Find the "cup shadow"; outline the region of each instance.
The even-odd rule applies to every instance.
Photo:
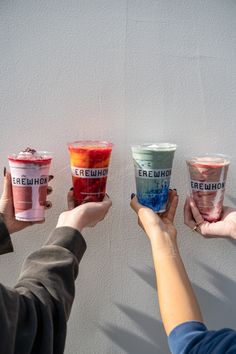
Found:
[[[134,308],[121,304],[115,304],[116,307],[135,324],[135,327],[140,329],[142,336],[125,329],[116,325],[109,323],[99,327],[102,332],[125,353],[130,354],[143,354],[145,353],[152,354],[156,353],[163,354],[169,353],[166,336],[161,322],[153,317],[142,312]],[[233,328],[235,326],[236,310],[234,306],[235,301],[236,283],[226,276],[210,268],[208,265],[198,262],[198,265],[204,269],[209,277],[209,281],[217,290],[221,297],[217,297],[205,289],[193,283],[193,288],[199,302],[205,322],[209,329],[217,329],[225,327],[229,327]],[[156,283],[154,269],[150,267],[146,267],[146,269],[138,269],[131,267],[131,270],[147,284],[156,290]]]
[[[118,346],[122,349],[124,353],[131,354],[142,354],[146,353],[151,354],[157,354],[155,353],[164,354],[169,353],[166,336],[161,321],[134,308],[121,304],[115,304],[116,307],[136,325],[134,326],[141,331],[142,335],[138,335],[130,331],[114,325],[108,322],[105,326],[100,326],[100,330]],[[144,280],[151,287],[155,286],[155,276],[152,268],[148,268],[147,271],[142,271],[131,268],[131,270]]]
[[[206,323],[210,329],[217,328],[221,328],[222,326],[235,327],[236,309],[235,304],[236,284],[233,280],[211,268],[207,265],[201,262],[196,262],[207,274],[211,283],[215,288],[219,294],[220,298],[215,296],[205,289],[196,284],[192,283],[193,288],[201,308],[202,314]],[[136,269],[132,270],[137,274],[148,284],[154,289],[156,289],[155,273],[150,266],[148,271]]]
[[[235,305],[236,283],[231,279],[227,276],[223,274],[218,272],[214,269],[210,268],[208,265],[198,262],[199,266],[203,268],[206,272],[212,285],[214,286],[218,293],[219,297],[214,296],[208,292],[204,289],[194,284],[193,283],[193,287],[200,305],[204,319],[209,329],[217,329],[225,327],[235,328],[236,309]]]

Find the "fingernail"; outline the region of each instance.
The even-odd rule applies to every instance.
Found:
[[[46,200],[45,207],[46,209],[50,208],[52,206],[51,202],[47,201]]]
[[[4,172],[3,173],[5,178],[6,174],[6,167],[4,167]]]
[[[135,196],[135,194],[133,192],[131,195],[131,201]]]
[[[75,189],[72,187],[71,186],[70,191],[73,191]]]

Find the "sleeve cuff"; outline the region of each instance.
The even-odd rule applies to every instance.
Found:
[[[172,353],[176,354],[185,353],[185,350],[191,340],[195,337],[207,331],[207,327],[202,323],[197,321],[190,321],[182,323],[174,328],[169,335],[168,340],[169,347],[171,352]]]
[[[13,252],[13,246],[11,240],[10,235],[6,226],[3,219],[2,215],[0,213],[0,255],[5,254],[11,252]]]
[[[87,248],[86,243],[81,233],[77,230],[73,228],[69,227],[58,227],[53,230],[49,236],[48,240],[46,241],[45,245],[55,245],[60,246],[67,249],[75,255],[78,260],[79,263],[86,249]]]

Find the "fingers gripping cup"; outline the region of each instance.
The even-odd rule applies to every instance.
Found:
[[[155,211],[160,213],[165,212],[168,200],[168,195],[171,176],[172,165],[175,151],[177,147],[175,144],[163,143],[158,143],[156,144],[145,144],[132,146],[132,152],[135,170],[135,175],[137,195],[139,202]]]
[[[207,154],[193,157],[186,161],[188,166],[190,181],[190,192],[203,218],[211,223],[219,220],[221,215],[223,204],[226,180],[230,161],[227,156],[220,154]]]
[[[89,201],[102,201],[106,192],[106,186],[110,157],[113,145],[112,143],[104,141],[77,141],[68,144],[68,151],[69,149],[73,185],[74,189],[74,196],[77,203],[79,205],[84,202]]]
[[[14,207],[15,213],[15,219],[23,221],[42,221],[45,217],[45,208],[47,192],[47,188],[49,179],[49,170],[52,158],[51,153],[43,151],[38,151],[28,148],[18,154],[10,154],[8,157],[11,175]]]

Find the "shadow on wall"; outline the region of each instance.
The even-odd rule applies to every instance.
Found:
[[[109,323],[105,326],[101,326],[100,330],[126,353],[131,354],[143,354],[145,353],[152,354],[156,353],[163,354],[169,353],[166,337],[163,328],[162,323],[158,320],[142,312],[130,307],[121,304],[117,304],[118,309],[129,318],[139,327],[146,338],[140,336],[122,328]],[[236,308],[235,303],[236,283],[226,276],[199,262],[199,266],[203,268],[210,276],[209,282],[214,285],[223,299],[223,301],[197,285],[193,284],[194,290],[200,304],[204,318],[209,329],[221,328],[225,326],[235,328]],[[150,267],[145,270],[131,268],[141,279],[154,289],[156,289],[156,283],[154,270]]]
[[[194,290],[200,305],[204,319],[209,329],[218,329],[224,327],[236,328],[235,322],[236,314],[235,298],[236,294],[236,283],[231,279],[225,275],[220,273],[206,265],[199,263],[199,267],[200,266],[208,273],[209,277],[209,282],[213,285],[220,295],[220,298],[217,297],[208,292],[204,289],[196,285],[193,285]]]
[[[145,335],[146,339],[135,334],[130,331],[125,330],[120,327],[109,324],[105,327],[100,328],[108,337],[126,353],[131,354],[142,354],[146,353],[151,354],[165,354],[169,352],[166,339],[163,328],[161,322],[141,312],[126,306],[122,305],[117,305],[118,308],[127,316],[139,327]]]
[[[133,354],[142,354],[146,353],[151,354],[164,354],[169,353],[167,342],[165,334],[162,323],[158,320],[142,312],[130,307],[120,304],[116,304],[120,311],[126,315],[130,319],[134,322],[137,327],[141,329],[144,337],[139,336],[129,331],[122,328],[109,323],[104,327],[99,328],[117,345],[122,349],[124,353]],[[156,289],[155,276],[153,269],[148,266],[146,271],[131,268],[134,273],[135,273],[149,285]]]

